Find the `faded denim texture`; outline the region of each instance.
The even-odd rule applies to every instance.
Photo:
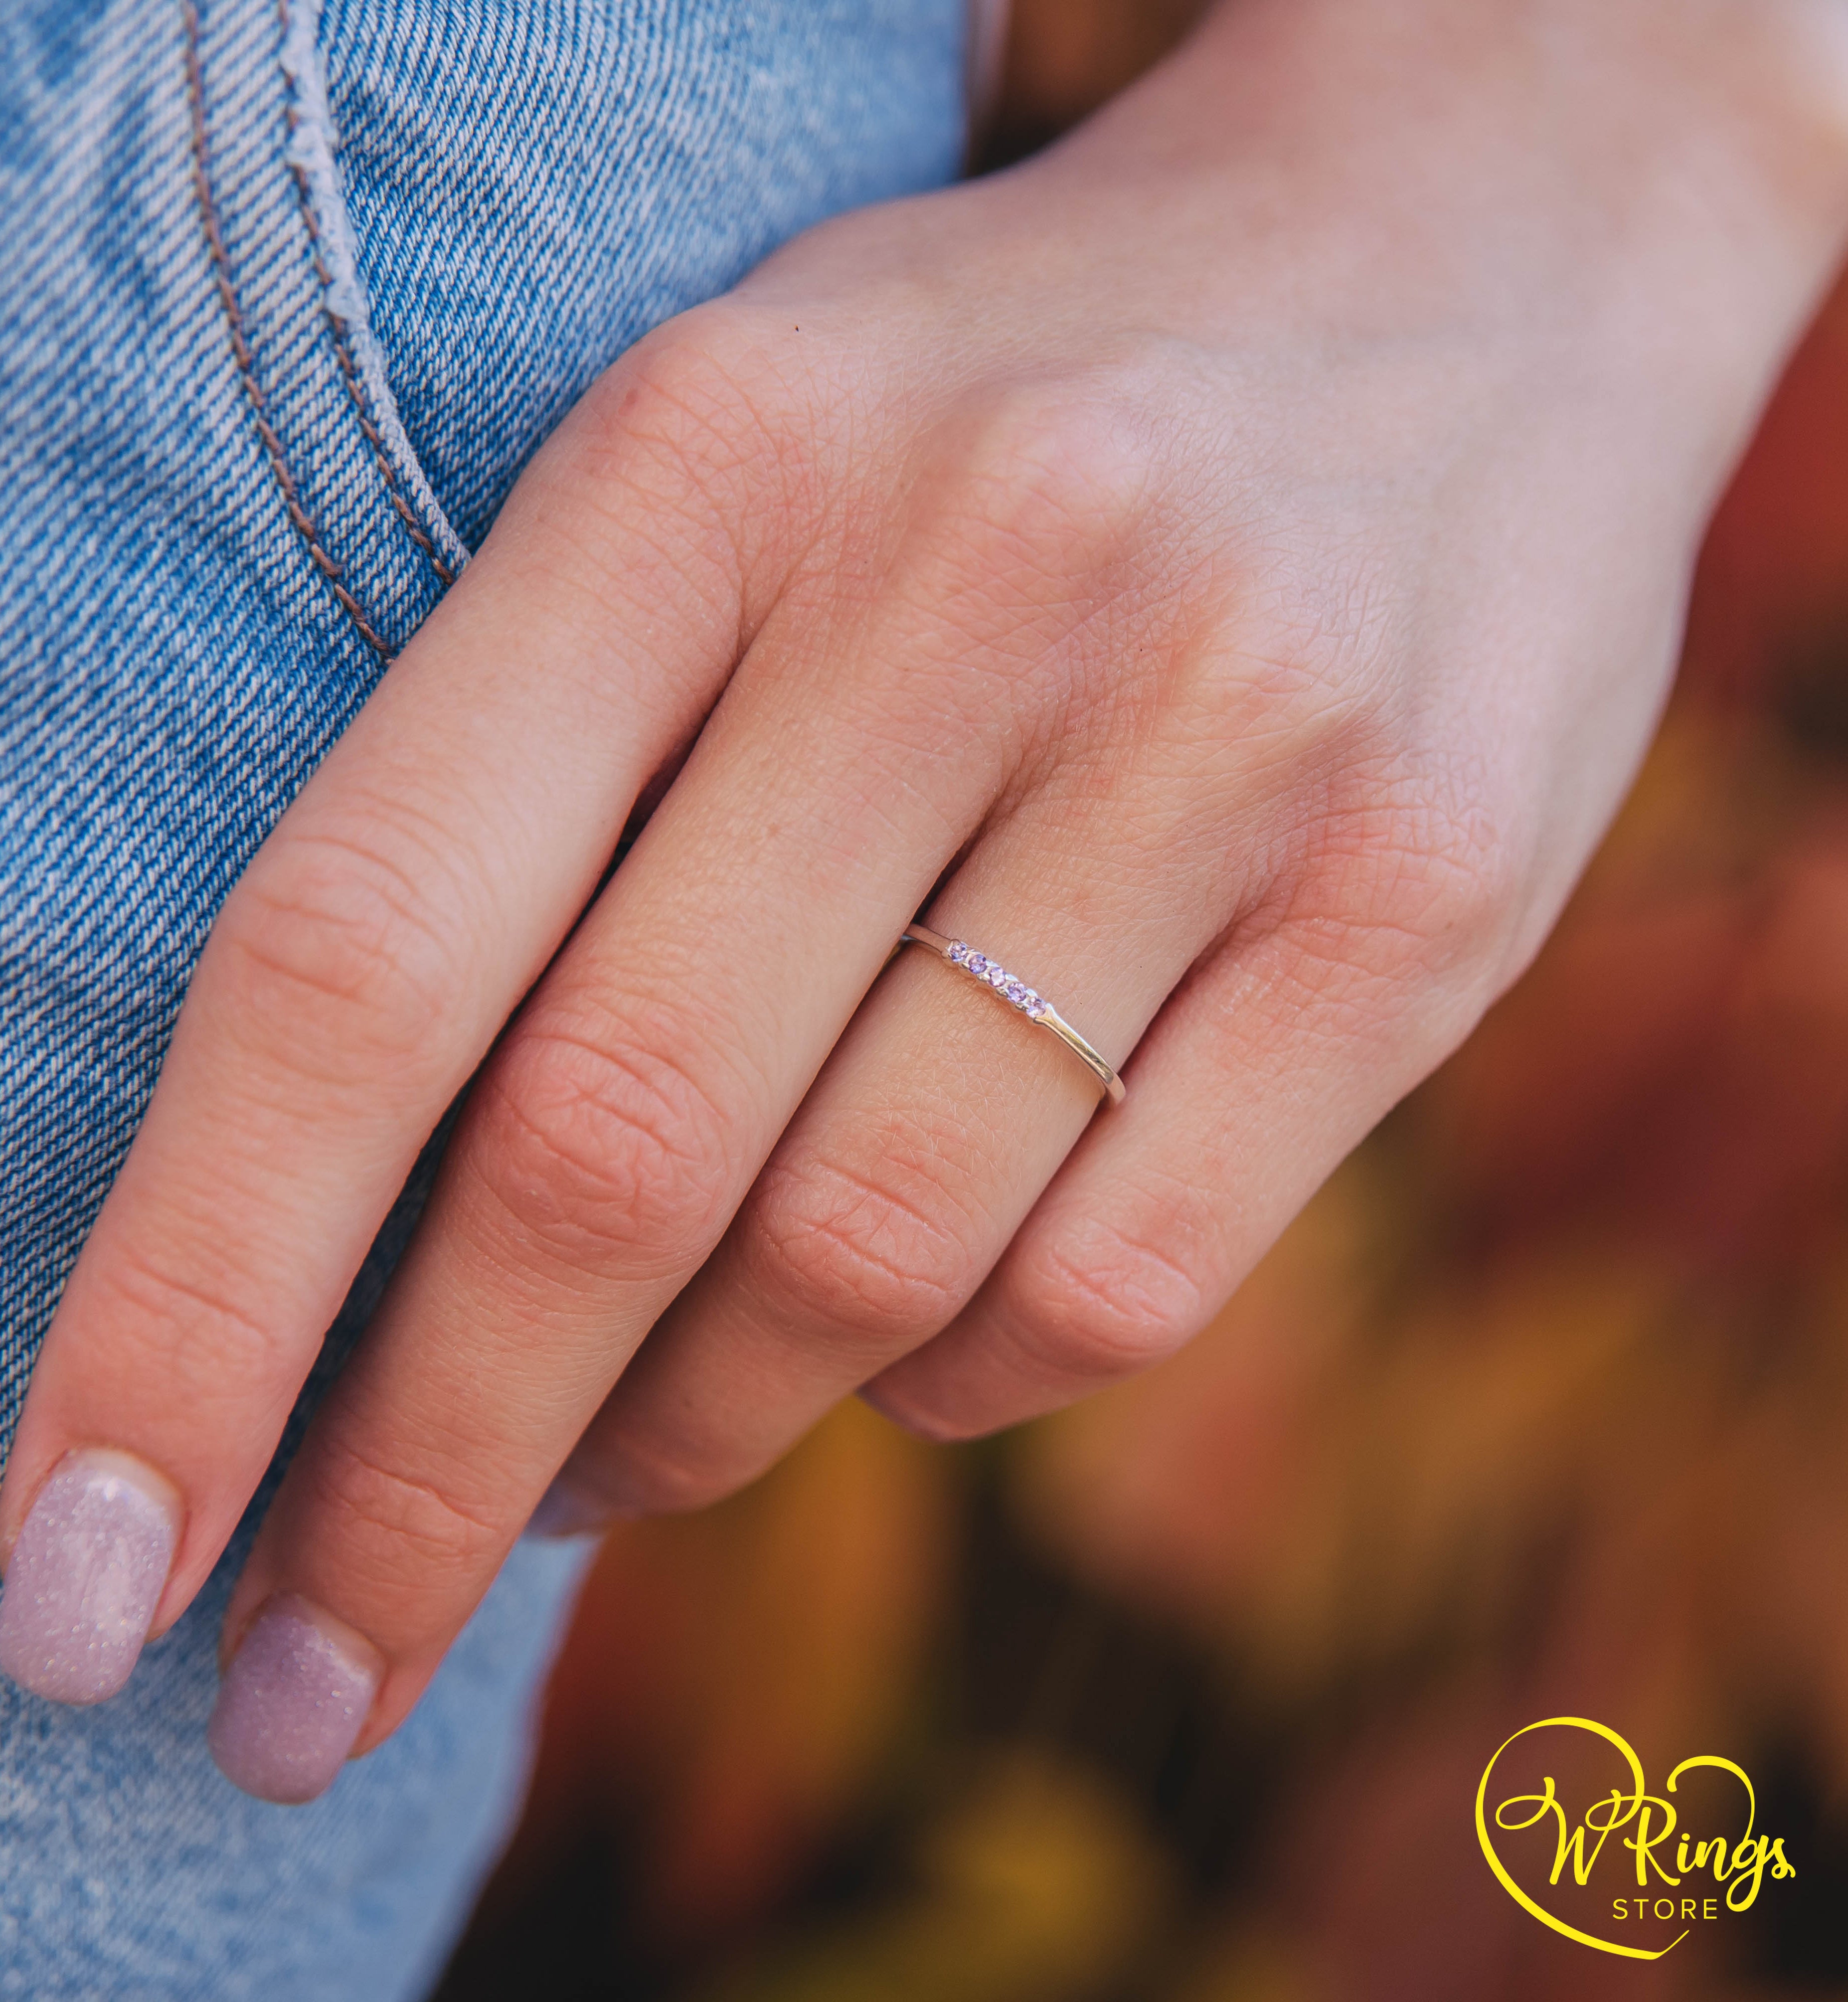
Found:
[[[779,241],[826,214],[949,179],[961,147],[964,0],[0,0],[0,1452],[63,1280],[134,1132],[209,923],[245,863],[489,525],[521,465],[594,374],[660,319],[724,288]],[[528,1702],[580,1564],[568,1549],[522,1546],[406,1729],[308,1809],[250,1801],[218,1777],[204,1749],[218,1621],[261,1497],[228,1561],[117,1700],[68,1711],[0,1687],[0,1997],[371,2001],[424,1990],[503,1832],[522,1776]],[[316,1375],[323,1383],[361,1324],[417,1211],[434,1148],[355,1287]]]

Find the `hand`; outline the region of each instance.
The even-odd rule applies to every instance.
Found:
[[[1072,140],[1013,174],[824,226],[725,298],[663,328],[610,371],[533,464],[483,549],[288,813],[227,904],[200,966],[144,1127],[72,1277],[37,1368],[0,1508],[21,1605],[82,1523],[127,1523],[157,1631],[191,1599],[255,1488],[324,1330],[423,1140],[481,1066],[421,1232],[273,1505],[232,1605],[214,1749],[234,1778],[274,1798],[305,1798],[400,1721],[561,1466],[553,1517],[695,1505],[748,1480],[845,1393],[944,1438],[1004,1425],[1160,1357],[1200,1327],[1334,1163],[1466,1033],[1541,939],[1627,783],[1670,671],[1689,561],[1718,483],[1832,259],[1848,211],[1847,58],[1832,12],[1765,0],[1686,2],[1247,0]],[[1097,1117],[1094,1082],[1067,1050],[926,954],[887,954],[918,911],[1029,979],[1128,1076],[1128,1103]],[[26,1670],[68,1695],[107,1693],[94,1662]],[[600,891],[625,823],[687,753],[641,835]]]

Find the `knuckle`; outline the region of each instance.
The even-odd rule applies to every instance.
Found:
[[[1528,873],[1518,846],[1500,830],[1467,776],[1447,775],[1441,783],[1424,780],[1383,783],[1331,821],[1326,846],[1335,869],[1335,888],[1325,908],[1341,936],[1336,957],[1355,972],[1393,989],[1410,982],[1434,998],[1450,991],[1473,1008],[1485,1003],[1508,959],[1528,896]]]
[[[935,436],[922,469],[910,514],[912,542],[898,573],[900,589],[915,598],[925,638],[915,651],[922,662],[955,670],[983,711],[985,737],[992,737],[996,705],[1026,733],[1022,751],[1051,755],[1086,723],[1111,718],[1140,730],[1208,650],[1202,637],[1222,622],[1226,500],[1201,473],[1200,417],[1160,358],[1140,354],[1002,385],[958,410]],[[1205,689],[1223,685],[1222,675],[1194,675]],[[969,675],[971,659],[986,664],[986,674]]]
[[[212,1257],[195,1234],[189,1236],[183,1267],[151,1250],[138,1250],[110,1261],[106,1282],[114,1327],[135,1343],[144,1362],[159,1370],[164,1394],[188,1409],[227,1405],[235,1410],[253,1382],[272,1379],[289,1363],[288,1345],[280,1327],[267,1321],[250,1301],[259,1296],[246,1275]]]
[[[753,486],[754,475],[775,461],[769,447],[792,427],[783,420],[795,400],[786,372],[778,368],[755,315],[732,300],[718,300],[696,308],[656,330],[598,381],[581,404],[571,434],[580,469],[624,486],[649,480],[650,468],[666,471],[675,487],[699,493]]]
[[[1201,1251],[1166,1219],[1161,1242],[1094,1219],[1078,1236],[1048,1236],[1026,1248],[1009,1286],[1013,1338],[1034,1365],[1082,1383],[1101,1384],[1135,1373],[1171,1355],[1205,1322],[1213,1303]]]
[[[671,1030],[650,1037],[615,1034],[608,1023],[579,1034],[562,1024],[530,1027],[517,1037],[483,1079],[483,1119],[471,1135],[467,1158],[516,1232],[575,1267],[594,1269],[614,1255],[668,1272],[718,1234],[732,1177],[727,1120],[694,1076],[690,1056],[676,1051]]]
[[[1384,586],[1357,552],[1323,546],[1279,528],[1263,546],[1241,546],[1219,567],[1205,566],[1193,607],[1198,619],[1172,657],[1163,692],[1176,714],[1186,720],[1192,741],[1213,747],[1236,746],[1236,758],[1214,769],[1235,774],[1240,790],[1308,804],[1341,795],[1344,784],[1369,797],[1404,736]],[[1316,825],[1306,818],[1299,836]]]
[[[1113,382],[1089,377],[1010,385],[971,417],[951,456],[954,527],[984,575],[1018,577],[1024,572],[1069,584],[1076,571],[1093,575],[1109,550],[1134,539],[1160,504],[1166,484],[1156,434],[1131,401]]]
[[[390,1604],[394,1620],[413,1627],[422,1618],[421,1602],[446,1606],[500,1561],[511,1534],[492,1509],[463,1496],[451,1482],[419,1474],[346,1432],[318,1439],[303,1472],[309,1491],[307,1516],[316,1523],[316,1539],[323,1548],[337,1550],[343,1595],[358,1594]]]
[[[520,538],[522,566],[544,584],[552,616],[581,633],[589,658],[605,659],[609,619],[644,617],[653,630],[668,616],[708,647],[740,650],[756,581],[775,574],[780,553],[807,534],[824,484],[814,445],[813,400],[776,358],[751,314],[725,300],[708,302],[654,330],[591,385],[514,492],[497,532]]]
[[[776,1164],[764,1176],[750,1219],[745,1253],[752,1278],[783,1317],[805,1332],[853,1340],[873,1335],[884,1351],[920,1342],[953,1317],[980,1277],[968,1219],[953,1209],[940,1179],[924,1170],[915,1149],[896,1144],[866,1150],[860,1160],[808,1153]]]
[[[239,1034],[320,1083],[419,1069],[426,1055],[436,1048],[460,971],[417,886],[383,853],[384,842],[325,833],[294,839],[272,863],[245,878],[213,940],[211,990]]]

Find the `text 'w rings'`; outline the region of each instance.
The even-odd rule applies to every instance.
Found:
[[[914,943],[929,947],[950,964],[978,981],[1030,1020],[1050,1031],[1086,1064],[1111,1104],[1121,1104],[1125,1096],[1125,1086],[1110,1063],[1033,989],[962,941],[953,940],[915,923],[906,927],[900,943]]]

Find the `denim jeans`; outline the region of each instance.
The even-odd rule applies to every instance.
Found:
[[[62,1282],[133,1134],[212,916],[255,849],[484,533],[524,462],[596,373],[654,323],[725,288],[782,239],[833,211],[942,183],[955,172],[963,138],[964,0],[0,0],[0,1453]],[[424,1992],[507,1825],[523,1775],[527,1711],[581,1562],[568,1547],[521,1545],[405,1729],[305,1809],[260,1805],[219,1778],[204,1752],[217,1624],[263,1495],[208,1587],[113,1702],[68,1711],[0,1687],[0,1997],[367,2001]],[[362,1325],[428,1183],[434,1142],[333,1331],[291,1433]]]

